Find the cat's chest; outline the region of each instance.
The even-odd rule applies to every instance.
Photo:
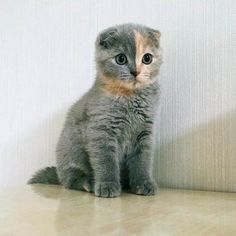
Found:
[[[116,125],[123,129],[123,132],[135,133],[138,132],[143,129],[146,125],[150,124],[150,122],[152,119],[152,108],[151,104],[146,101],[144,101],[140,99],[135,99],[130,101],[121,103],[121,102],[114,105],[112,109],[112,115],[116,121]]]
[[[120,104],[114,109],[112,113],[111,126],[109,127],[120,145],[122,152],[128,154],[133,152],[138,138],[144,131],[146,132],[152,130],[153,117],[152,112],[152,108],[149,104],[145,104],[136,100],[132,103]]]

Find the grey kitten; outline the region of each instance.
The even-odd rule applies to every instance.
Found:
[[[46,168],[37,172],[28,183],[61,184],[70,189],[83,190],[93,192],[100,197],[118,197],[121,193],[121,188],[129,187],[134,193],[144,195],[154,195],[158,188],[151,175],[153,152],[153,128],[154,116],[158,99],[159,89],[157,78],[161,63],[160,44],[160,32],[156,30],[140,25],[132,24],[125,24],[109,28],[100,33],[96,41],[96,59],[97,73],[94,85],[82,98],[73,105],[67,115],[66,121],[56,149],[57,157],[57,166]]]

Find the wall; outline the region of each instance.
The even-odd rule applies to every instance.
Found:
[[[33,172],[39,168],[55,164],[55,145],[62,127],[66,111],[73,102],[89,89],[94,79],[94,41],[99,31],[114,24],[129,22],[142,23],[158,29],[162,32],[162,45],[164,53],[164,62],[160,78],[162,88],[161,105],[161,114],[158,120],[157,135],[157,149],[155,163],[155,174],[161,186],[236,191],[236,153],[235,149],[236,133],[236,68],[235,64],[236,36],[236,19],[235,2],[228,0],[195,1],[191,0],[147,1],[134,0],[130,1],[56,0],[27,1],[0,0],[0,115],[1,119],[0,126],[1,133],[0,140],[0,186],[23,185]]]

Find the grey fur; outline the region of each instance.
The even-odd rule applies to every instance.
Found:
[[[73,105],[67,115],[64,127],[57,145],[56,151],[57,155],[57,165],[56,169],[51,169],[50,173],[54,179],[56,171],[61,184],[70,189],[84,190],[94,192],[96,196],[103,197],[115,197],[121,195],[121,187],[130,187],[133,192],[137,194],[148,195],[156,194],[157,186],[151,175],[153,152],[153,128],[154,116],[158,100],[159,90],[158,82],[156,78],[161,64],[161,57],[150,65],[150,70],[149,79],[155,81],[149,86],[135,89],[135,93],[131,96],[122,96],[108,95],[101,89],[102,85],[101,77],[104,75],[114,77],[121,80],[134,80],[134,77],[129,72],[135,68],[135,42],[134,31],[138,31],[152,39],[153,43],[153,54],[159,52],[159,40],[155,36],[155,30],[140,25],[128,24],[115,26],[100,33],[96,42],[96,53],[97,75],[96,80],[92,88],[78,101]],[[28,183],[48,183],[50,178],[44,176],[50,172],[40,170]],[[114,57],[120,53],[124,53],[128,58],[129,63],[124,67],[114,63]]]
[[[45,168],[40,170],[36,172],[33,176],[28,182],[28,184],[40,183],[49,184],[60,184],[57,173],[56,172],[56,167],[47,167]]]

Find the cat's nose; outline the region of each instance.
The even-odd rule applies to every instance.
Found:
[[[130,73],[135,77],[141,72],[134,70],[136,71],[131,71]]]

